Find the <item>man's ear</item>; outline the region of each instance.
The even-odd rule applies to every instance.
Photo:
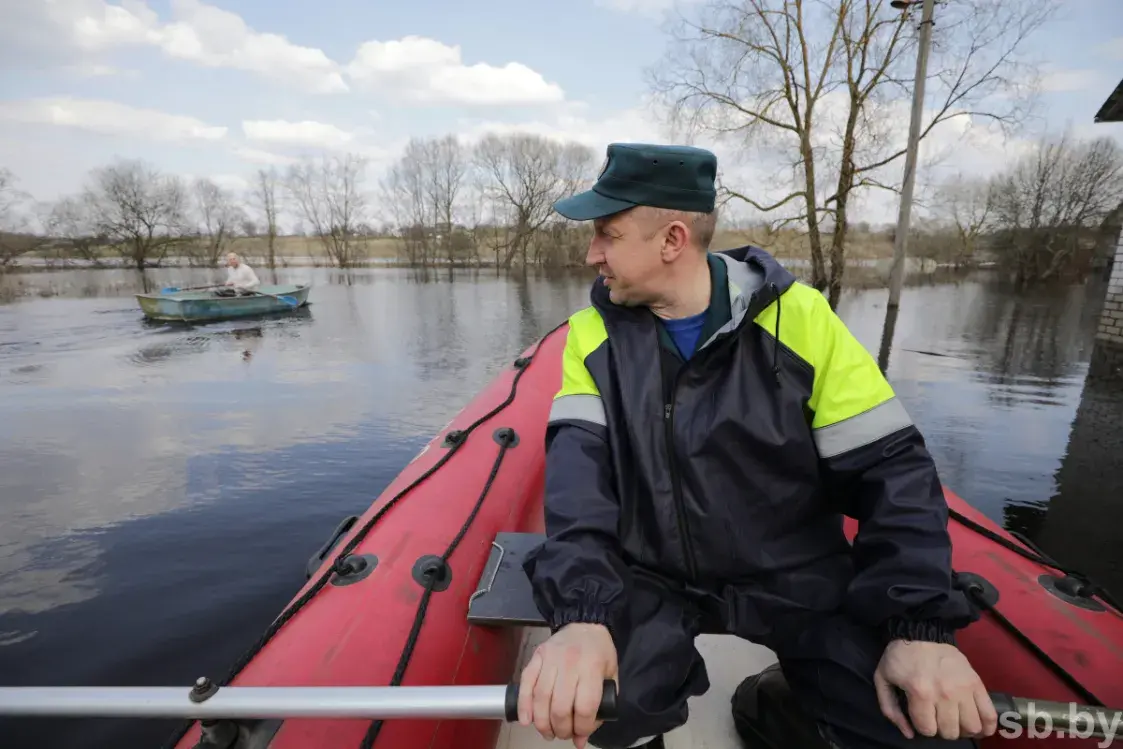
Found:
[[[689,250],[689,234],[683,221],[674,220],[664,230],[664,238],[662,250],[662,257],[665,262],[671,262],[684,252]]]

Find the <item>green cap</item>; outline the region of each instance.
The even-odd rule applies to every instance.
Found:
[[[640,205],[686,211],[708,213],[714,209],[716,194],[715,186],[717,159],[712,152],[697,147],[626,143],[613,143],[608,146],[606,163],[591,190],[557,201],[552,208],[570,220],[585,221],[603,217]]]

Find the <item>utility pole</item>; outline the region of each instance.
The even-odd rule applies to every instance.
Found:
[[[917,157],[924,98],[926,74],[935,0],[923,0],[923,5],[910,126],[906,155],[904,177],[900,200],[898,221],[894,244],[894,254],[890,277],[888,307],[895,311],[898,307],[903,280],[911,214]],[[921,0],[892,0],[891,7],[905,9],[916,4]]]

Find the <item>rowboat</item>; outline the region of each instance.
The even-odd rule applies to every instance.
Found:
[[[224,297],[216,294],[215,290],[186,290],[152,294],[137,294],[136,298],[144,314],[148,319],[162,321],[201,322],[270,314],[298,309],[306,304],[311,284],[290,285],[261,285],[253,295]]]
[[[309,559],[301,588],[267,628],[224,673],[200,672],[194,687],[62,687],[20,692],[0,688],[0,712],[186,718],[164,747],[244,749],[417,749],[526,749],[555,746],[512,720],[512,689],[535,644],[549,636],[521,566],[525,553],[543,539],[544,435],[552,398],[559,388],[567,325],[562,323],[508,366],[423,448],[362,514],[343,518]],[[1000,732],[980,744],[998,749],[1039,749],[1105,746],[1098,737],[1123,725],[1078,725],[1073,738],[1054,733],[1068,726],[1065,708],[1123,704],[1123,613],[1109,596],[985,517],[947,489],[956,581],[980,610],[980,619],[960,633],[959,645],[982,678],[1000,711]],[[742,749],[729,703],[738,682],[776,662],[768,650],[727,635],[708,633],[696,642],[710,673],[711,691],[691,700],[689,722],[664,737],[668,748]],[[1045,713],[1052,718],[1053,735],[1032,719]]]

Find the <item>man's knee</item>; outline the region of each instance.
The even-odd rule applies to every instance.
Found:
[[[623,638],[616,643],[619,662],[618,720],[604,723],[590,738],[590,743],[601,749],[627,749],[666,733],[684,724],[688,716],[687,699],[708,691],[709,683],[704,661],[693,645],[697,632],[683,601],[668,591],[637,585],[633,592],[630,610],[632,624]]]
[[[744,679],[734,692],[731,702],[735,730],[749,749],[778,749],[791,746],[820,749],[829,749],[829,744],[823,738],[817,725],[801,704],[799,698],[786,679],[778,662]]]
[[[616,720],[603,723],[592,735],[589,743],[599,749],[623,749],[640,746],[686,723],[688,716],[688,698],[705,693],[709,687],[708,676],[700,656],[687,671],[684,680],[682,672],[674,673],[659,669],[660,663],[657,655],[645,663],[629,663],[631,673],[621,673],[620,688],[617,700],[618,712]],[[632,648],[643,649],[641,642],[632,644]]]

